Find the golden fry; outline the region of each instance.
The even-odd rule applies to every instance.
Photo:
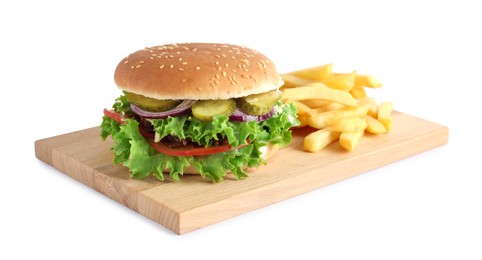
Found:
[[[332,102],[324,100],[316,99],[310,99],[306,100],[299,101],[301,102],[311,108],[313,108],[312,109],[321,107],[332,103]]]
[[[298,119],[300,123],[300,125],[296,127],[303,127],[308,126],[310,121],[310,117],[308,116],[307,116],[302,115],[298,116]]]
[[[367,75],[357,75],[357,77],[355,79],[355,84],[359,86],[362,86],[372,88],[377,88],[382,87],[382,85],[380,81],[373,76]]]
[[[356,85],[350,90],[350,94],[355,98],[359,99],[364,98],[368,97],[367,96],[365,89],[363,87]]]
[[[298,112],[298,116],[311,116],[313,113],[312,109],[303,103],[299,101],[291,101],[296,105]]]
[[[324,83],[328,86],[332,88],[346,91],[350,91],[355,85],[356,70],[349,74],[338,74],[324,81]]]
[[[383,134],[387,133],[387,130],[383,124],[375,118],[369,115],[367,115],[366,118],[367,126],[366,131],[372,134]]]
[[[331,126],[337,121],[342,118],[349,117],[362,117],[366,116],[369,108],[369,104],[361,104],[356,107],[349,107],[342,109],[319,113],[314,113],[310,118],[309,125],[314,128],[320,129]]]
[[[330,88],[322,83],[314,83],[312,84],[294,88],[288,88],[283,90],[282,100],[300,100],[319,99],[338,103],[343,104],[349,106],[357,106],[357,100],[348,92]]]
[[[321,129],[323,130],[318,130],[307,135],[304,140],[304,150],[311,152],[316,152],[322,149],[339,138],[340,134],[340,132],[336,132],[330,131],[326,129]]]
[[[365,118],[359,117],[344,117],[346,118],[341,118],[338,120],[332,125],[328,128],[332,131],[341,132],[355,132],[366,129],[367,127],[367,122]]]
[[[334,141],[338,139],[341,146],[350,151],[354,149],[365,132],[373,134],[384,134],[390,131],[392,124],[391,113],[393,108],[391,102],[382,103],[378,106],[374,98],[367,97],[366,88],[378,88],[383,85],[372,75],[360,75],[355,71],[348,73],[332,73],[332,63],[282,74],[284,85],[280,88],[283,92],[282,101],[286,103],[293,102],[298,109],[298,119],[301,123],[299,127],[309,126],[318,129],[305,137],[304,142],[304,150],[312,152],[319,151]]]
[[[288,74],[296,76],[300,78],[308,80],[321,82],[332,77],[332,64],[327,64],[319,66],[313,67],[312,67],[301,70],[295,71],[288,73]]]
[[[340,145],[344,148],[349,151],[353,151],[356,146],[361,138],[364,134],[364,130],[359,130],[361,131],[353,132],[345,132],[341,133],[339,140]]]
[[[284,82],[284,86],[283,84],[282,88],[288,88],[297,87],[303,85],[310,84],[312,81],[305,79],[299,77],[294,75],[288,74],[281,74],[281,76]]]
[[[377,118],[385,127],[388,133],[389,132],[390,132],[392,124],[391,113],[393,109],[393,105],[392,102],[383,102],[382,104],[381,102],[378,108],[378,114]]]
[[[317,108],[311,110],[315,113],[327,112],[328,111],[339,110],[345,108],[346,108],[346,106],[338,103],[330,102],[326,104]]]

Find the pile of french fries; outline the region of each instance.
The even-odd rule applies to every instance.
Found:
[[[298,109],[298,118],[301,123],[300,127],[307,126],[318,129],[304,137],[304,150],[311,152],[317,152],[337,140],[343,148],[349,151],[353,151],[360,139],[366,132],[372,134],[386,134],[391,130],[392,122],[391,116],[392,108],[392,102],[384,102],[377,104],[374,98],[368,97],[365,88],[378,88],[383,86],[374,76],[357,74],[355,70],[350,73],[332,73],[332,63],[287,73],[282,75],[285,84],[281,87],[283,103],[294,103]]]

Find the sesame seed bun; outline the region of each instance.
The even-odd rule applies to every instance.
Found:
[[[117,66],[114,77],[115,82],[120,89],[130,92],[161,100],[166,99],[172,99],[183,100],[187,99],[196,100],[236,98],[269,91],[279,88],[283,82],[274,65],[268,58],[256,51],[245,47],[227,44],[197,43],[184,43],[180,44],[171,44],[145,48],[131,54],[122,60]]]

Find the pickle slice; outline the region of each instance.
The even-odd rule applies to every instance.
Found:
[[[236,107],[236,103],[232,98],[227,100],[204,100],[196,101],[192,107],[192,113],[194,117],[202,121],[212,121],[213,117],[217,115],[224,115],[229,116],[235,111]]]
[[[251,95],[237,99],[237,104],[240,110],[248,114],[253,115],[264,115],[270,112],[271,110],[276,104],[282,95],[280,91],[275,90],[273,91]]]
[[[178,105],[183,101],[181,100],[160,100],[129,92],[124,92],[126,97],[129,101],[130,102],[141,108],[141,109],[153,112],[161,112],[166,111],[172,109]]]

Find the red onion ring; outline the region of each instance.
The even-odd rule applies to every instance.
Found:
[[[250,115],[245,113],[237,108],[236,109],[233,114],[229,117],[230,120],[235,121],[241,122],[254,121],[263,121],[269,118],[275,114],[275,112],[274,108],[269,112],[267,114],[258,116],[254,115]]]
[[[162,118],[166,118],[169,116],[178,116],[184,114],[189,111],[192,106],[196,101],[194,100],[184,100],[184,101],[174,108],[173,109],[161,112],[153,112],[144,110],[140,108],[132,103],[130,105],[131,110],[136,114],[145,118],[155,118],[157,119]]]

